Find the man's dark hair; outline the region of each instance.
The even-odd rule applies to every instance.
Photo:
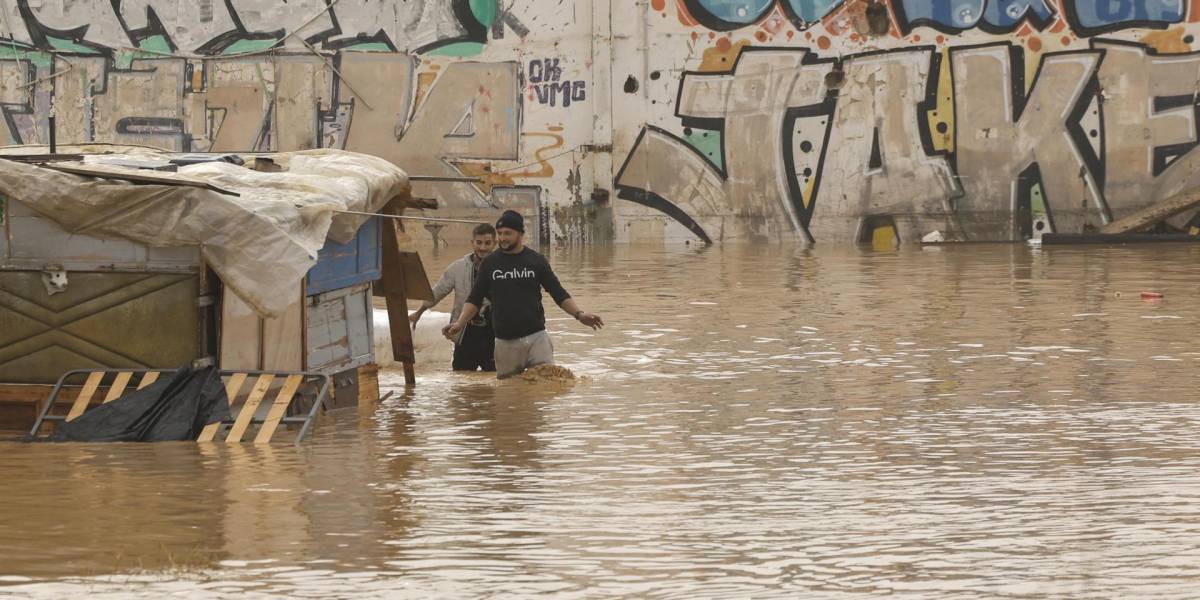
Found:
[[[480,224],[475,227],[472,234],[472,237],[482,235],[496,235],[496,231],[494,227],[490,224],[484,223],[485,224]]]

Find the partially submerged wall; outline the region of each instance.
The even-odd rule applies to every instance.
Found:
[[[675,218],[667,225],[633,216],[647,213],[617,205],[633,239],[658,233],[741,239],[803,238],[823,242],[879,240],[880,233],[909,242],[935,229],[966,239],[1021,239],[1039,231],[1077,232],[1095,228],[1200,182],[1195,152],[1200,55],[1193,53],[1200,7],[1177,0],[1045,0],[893,0],[889,2],[782,0],[651,0],[644,26],[633,24],[626,33],[661,49],[627,74],[640,84],[640,94],[617,94],[617,115],[649,109],[645,127],[618,124],[616,146],[624,162],[615,179],[620,196]],[[614,81],[627,76],[614,68]]]
[[[197,2],[5,0],[0,58],[0,143],[46,143],[50,114],[55,114],[59,142],[111,141],[195,151],[287,150],[329,145],[384,156],[414,174],[480,177],[480,183],[423,183],[413,191],[442,200],[439,216],[472,215],[512,205],[532,215],[542,232],[559,241],[752,240],[800,239],[837,243],[895,238],[908,242],[933,229],[968,239],[1020,239],[1039,229],[1073,233],[1094,228],[1196,184],[1197,97],[1200,92],[1200,55],[1194,52],[1200,8],[1179,0],[848,0],[602,0],[558,2],[543,0],[386,0]]]

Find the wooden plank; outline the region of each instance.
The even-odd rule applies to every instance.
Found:
[[[248,373],[235,373],[230,378],[226,385],[226,390],[228,403],[232,406],[235,404],[236,399],[248,376]]]
[[[247,377],[247,373],[235,373],[229,379],[226,384],[227,401],[231,408],[235,405],[235,401]],[[220,422],[207,424],[197,439],[198,442],[207,442],[212,441],[223,423]]]
[[[385,293],[394,358],[403,364],[406,386],[415,386],[415,353],[408,317],[405,277],[397,235],[396,226],[404,227],[393,219],[391,224],[383,222],[382,274],[381,283]],[[388,214],[401,214],[404,209],[397,209],[392,202],[383,211]]]
[[[93,372],[88,377],[76,400],[66,418],[66,421],[71,421],[83,414],[86,410],[89,403],[96,390],[99,386],[104,376],[104,372]]]
[[[406,192],[392,198],[385,206],[385,208],[389,205],[403,209],[437,210],[439,203],[437,199],[429,197],[412,196],[410,192]],[[410,182],[416,181],[413,176],[409,176]]]
[[[136,184],[143,184],[162,185],[201,188],[236,197],[241,197],[239,193],[217,186],[205,181],[178,176],[150,175],[148,170],[144,173],[131,173],[132,169],[125,169],[121,170],[100,168],[94,165],[84,166],[73,166],[58,164],[45,164],[40,167],[80,176],[129,181]]]
[[[380,397],[378,373],[379,366],[373,363],[362,366],[357,369],[359,395],[358,400],[359,406],[373,407]]]
[[[108,403],[120,397],[126,388],[133,374],[132,372],[119,372],[116,377],[115,380],[104,399],[102,403]]]
[[[270,410],[254,441],[254,444],[269,443],[280,422],[286,414],[286,410],[303,379],[303,375],[289,375],[280,389]]]
[[[419,254],[415,252],[400,252],[400,265],[404,272],[405,294],[406,298],[414,300],[433,301],[433,291]]]
[[[40,404],[47,399],[54,386],[45,384],[20,384],[0,383],[0,403],[29,403]],[[59,393],[59,400],[63,401],[75,398],[79,387],[63,386]]]
[[[262,359],[262,370],[295,372],[304,370],[304,356],[305,352],[304,335],[304,281],[296,281],[293,286],[281,291],[285,296],[293,298],[292,302],[279,318],[263,319],[261,355]],[[223,364],[222,368],[231,368]]]
[[[259,370],[261,365],[262,320],[256,312],[230,289],[225,287],[222,297],[219,352],[220,368],[230,370]]]
[[[1135,233],[1109,234],[1069,234],[1047,233],[1042,236],[1041,241],[1043,246],[1063,245],[1114,245],[1137,244],[1184,243],[1200,243],[1200,236],[1194,236],[1186,234],[1157,234]]]
[[[54,386],[42,384],[0,384],[0,431],[17,431],[28,432],[30,428],[43,408]],[[64,387],[60,392],[59,401],[64,402],[71,401],[79,390],[79,387],[70,388]]]
[[[139,390],[143,389],[154,383],[160,376],[160,372],[154,371],[150,371],[152,372],[145,373],[137,388]]]
[[[0,155],[0,159],[20,162],[35,163],[44,163],[58,161],[64,161],[81,162],[85,159],[83,154],[69,154],[63,153],[47,154],[8,154]]]
[[[1146,229],[1160,222],[1192,208],[1200,206],[1200,189],[1193,188],[1172,196],[1167,199],[1104,226],[1099,232],[1106,234],[1131,233]]]
[[[240,442],[252,419],[274,379],[273,375],[265,374],[259,376],[250,394],[243,405],[226,439],[227,442]]]

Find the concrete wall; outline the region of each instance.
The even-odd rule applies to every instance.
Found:
[[[1200,55],[1193,52],[1200,6],[1178,0],[732,0],[394,0],[192,1],[4,0],[0,36],[0,144],[46,143],[49,114],[56,114],[58,141],[138,143],[191,151],[278,150],[330,146],[382,155],[416,175],[477,175],[482,183],[419,184],[416,192],[442,200],[439,216],[490,214],[508,205],[536,214],[550,237],[565,242],[802,239],[819,242],[911,241],[934,229],[968,239],[1013,239],[1041,229],[1072,233],[1098,226],[1196,184],[1197,100],[1200,89]]]

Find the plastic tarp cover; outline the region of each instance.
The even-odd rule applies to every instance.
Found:
[[[277,291],[294,287],[315,263],[327,236],[340,243],[348,243],[368,216],[334,213],[338,210],[376,212],[395,197],[406,197],[411,191],[406,173],[379,157],[331,149],[242,156],[248,165],[257,157],[268,157],[284,169],[280,172],[263,172],[225,162],[210,162],[180,167],[176,173],[143,170],[104,163],[129,158],[130,154],[88,155],[83,162],[54,163],[122,173],[208,183],[240,195],[235,196],[200,187],[180,185],[136,184],[120,180],[80,176],[20,162],[0,160],[0,193],[23,203],[72,233],[131,240],[155,247],[200,246],[203,258],[229,288],[264,317],[279,317],[294,299]]]
[[[55,431],[52,441],[120,442],[195,441],[206,424],[230,418],[228,398],[218,370],[214,367],[199,369],[184,366],[168,378],[163,378],[140,390],[134,391],[115,400],[90,409],[75,419],[61,424]]]

